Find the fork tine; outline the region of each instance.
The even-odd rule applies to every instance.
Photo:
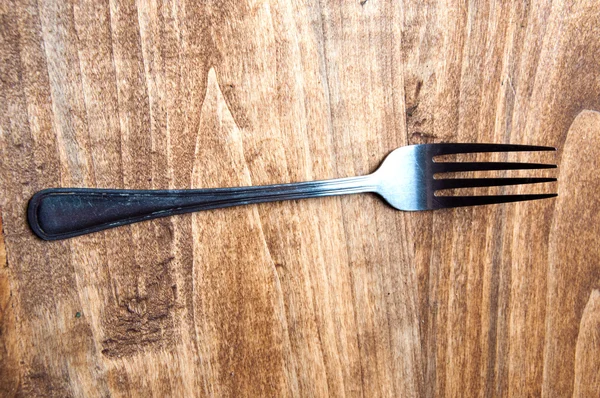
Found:
[[[481,205],[495,204],[542,199],[555,197],[559,195],[554,193],[552,194],[538,194],[504,195],[478,196],[435,196],[431,199],[433,200],[432,208],[438,209],[443,208],[457,207]]]
[[[553,147],[526,145],[502,144],[480,144],[458,143],[443,143],[441,144],[431,144],[431,155],[436,156],[449,154],[468,153],[499,152],[532,151],[554,151],[557,149]]]
[[[558,181],[556,178],[464,178],[460,179],[439,179],[433,181],[433,189],[436,190],[462,188],[489,187],[496,186],[517,185],[550,182]]]
[[[470,171],[508,170],[542,169],[556,168],[557,166],[553,164],[527,163],[495,162],[442,162],[433,164],[433,173],[465,172]]]

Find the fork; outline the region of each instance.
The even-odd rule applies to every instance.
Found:
[[[56,188],[45,189],[34,194],[29,203],[28,210],[29,225],[36,235],[45,240],[55,240],[73,237],[141,221],[178,214],[256,203],[371,192],[378,194],[394,208],[406,211],[431,210],[464,206],[483,205],[551,198],[558,194],[528,194],[473,196],[439,196],[435,193],[441,190],[540,183],[556,181],[556,178],[433,178],[438,174],[444,173],[492,170],[516,170],[557,168],[552,164],[497,162],[435,162],[435,156],[468,153],[531,151],[555,151],[554,147],[501,144],[482,144],[440,143],[405,146],[396,149],[387,156],[376,171],[368,175],[347,178],[261,186],[176,190],[128,190],[112,189]]]

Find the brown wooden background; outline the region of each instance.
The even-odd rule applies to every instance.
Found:
[[[0,246],[0,393],[4,396],[454,396],[600,396],[600,176],[600,4],[597,0],[513,1],[450,0],[360,1],[109,1],[5,0],[0,3],[0,196],[6,254]],[[442,141],[526,143],[557,146],[557,154],[499,157],[557,162],[558,198],[535,202],[419,213],[398,213],[371,195],[250,206],[168,218],[59,242],[42,242],[33,236],[24,220],[27,200],[39,189],[58,186],[149,188],[210,187],[297,181],[370,173],[387,153],[401,145]]]

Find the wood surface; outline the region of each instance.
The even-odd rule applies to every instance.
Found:
[[[0,246],[0,396],[194,396],[531,397],[600,397],[600,112],[600,3],[596,0],[513,1],[449,0],[400,1],[356,0],[239,1],[7,0],[0,2],[0,200],[3,242]],[[172,217],[56,242],[44,242],[33,236],[24,218],[27,201],[35,191],[48,187],[163,188],[218,187],[334,178],[370,173],[387,153],[401,145],[434,142],[489,142],[556,145],[556,154],[496,155],[491,159],[557,162],[559,169],[536,174],[558,176],[558,183],[543,187],[509,188],[501,192],[560,192],[555,200],[414,213],[397,212],[370,195],[265,204]]]

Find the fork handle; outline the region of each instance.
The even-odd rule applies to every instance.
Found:
[[[375,191],[375,186],[371,184],[370,175],[340,179],[260,186],[225,188],[181,190],[129,190],[73,188],[52,188],[39,191],[31,198],[28,208],[28,217],[29,225],[36,235],[45,240],[55,240],[69,238],[123,225],[177,214],[256,203],[358,193]]]

